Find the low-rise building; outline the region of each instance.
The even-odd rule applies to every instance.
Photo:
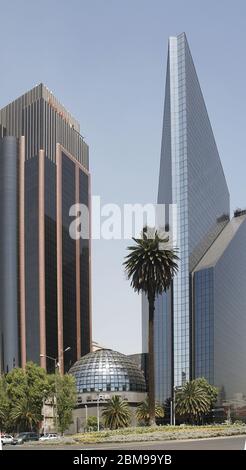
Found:
[[[86,427],[88,416],[98,416],[101,423],[102,421],[102,412],[106,404],[114,395],[118,395],[129,403],[132,413],[132,424],[136,424],[135,410],[139,403],[145,400],[146,396],[146,385],[143,373],[134,361],[125,355],[110,349],[99,349],[84,356],[73,365],[69,372],[75,377],[78,395],[77,406],[73,413],[74,417],[74,422],[69,431],[74,432],[83,431]]]

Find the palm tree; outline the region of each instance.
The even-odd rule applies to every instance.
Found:
[[[149,423],[150,417],[150,413],[149,400],[147,399],[139,405],[136,410],[136,416],[139,422],[143,421],[147,426]],[[164,410],[162,406],[156,402],[155,405],[155,417],[158,418],[164,417]]]
[[[149,238],[149,230],[146,226],[143,231],[141,240],[133,238],[135,245],[128,247],[129,253],[126,257],[124,264],[128,279],[131,279],[131,285],[136,292],[142,292],[147,295],[149,306],[149,323],[148,356],[148,372],[150,425],[155,425],[155,388],[154,365],[154,321],[155,301],[156,297],[164,292],[171,286],[172,280],[178,269],[177,260],[178,262],[177,249],[169,249],[167,243],[169,238],[162,238],[156,230],[152,234],[152,238]]]
[[[201,416],[208,413],[210,409],[211,404],[211,400],[205,388],[200,386],[194,379],[193,381],[187,382],[182,388],[176,392],[176,404],[175,409],[177,413],[181,416],[187,416],[190,421],[193,422],[198,421]]]
[[[6,408],[2,406],[2,403],[0,403],[0,432],[1,434],[1,430],[5,427],[4,426],[7,420],[7,412]]]
[[[41,418],[40,414],[36,408],[27,396],[24,396],[19,402],[15,404],[10,414],[11,421],[25,430],[33,430],[34,425],[36,427],[39,422],[40,422]]]
[[[3,379],[0,378],[0,433],[7,421],[9,408],[9,404],[5,388]]]
[[[129,426],[130,421],[131,417],[131,413],[127,401],[121,399],[119,396],[115,395],[109,400],[104,409],[102,415],[104,417],[105,427],[112,429],[116,429]]]

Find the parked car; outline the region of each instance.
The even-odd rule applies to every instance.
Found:
[[[55,433],[47,433],[40,437],[40,441],[44,441],[58,439],[58,435]]]
[[[37,441],[39,440],[39,437],[37,433],[31,432],[23,432],[19,434],[18,434],[13,440],[12,444],[15,445],[19,444],[23,444],[24,442]]]
[[[3,445],[12,444],[13,440],[14,439],[12,435],[4,434],[0,437],[0,438],[2,442]]]

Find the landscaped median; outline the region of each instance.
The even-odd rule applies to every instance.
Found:
[[[132,442],[155,441],[175,440],[186,439],[198,439],[222,436],[246,435],[246,425],[233,424],[235,425],[218,425],[196,426],[168,426],[146,427],[141,427],[122,429],[111,431],[105,431],[85,433],[77,434],[72,437],[75,442],[83,444],[112,442]]]

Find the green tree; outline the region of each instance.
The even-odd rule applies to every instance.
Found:
[[[6,376],[6,388],[9,399],[13,401],[17,400],[22,397],[29,395],[34,401],[36,403],[42,406],[43,395],[47,392],[47,388],[49,387],[47,375],[44,369],[35,364],[31,362],[28,362],[24,369],[20,368],[15,368],[10,371]]]
[[[126,400],[122,400],[118,395],[114,395],[108,402],[103,410],[102,415],[104,419],[105,427],[112,429],[116,429],[126,427],[129,425],[131,418],[131,413],[128,404]]]
[[[42,412],[43,400],[49,392],[49,384],[45,370],[33,363],[30,362],[26,364],[25,369],[15,368],[5,376],[6,392],[10,408],[9,413],[10,423],[19,430],[31,430],[38,427],[38,423],[42,421]]]
[[[154,365],[154,319],[155,303],[156,297],[166,291],[171,286],[172,280],[178,270],[177,260],[178,262],[177,249],[170,249],[167,244],[169,238],[163,238],[157,231],[153,231],[150,238],[151,229],[146,227],[143,231],[141,240],[133,238],[135,245],[128,247],[130,253],[126,256],[124,264],[128,279],[131,279],[131,285],[136,292],[142,292],[147,296],[149,305],[148,363],[149,405],[150,425],[155,425],[155,388]]]
[[[97,425],[98,425],[97,421],[97,417],[95,416],[89,416],[87,420],[87,427],[88,429],[93,431],[97,431]]]
[[[177,414],[183,416],[187,419],[192,423],[198,422],[202,416],[208,413],[210,409],[211,403],[208,393],[204,388],[199,385],[195,379],[191,381],[186,383],[180,390],[176,391],[175,402],[175,409]]]
[[[218,388],[209,384],[209,382],[203,377],[195,379],[196,384],[200,387],[205,390],[210,401],[210,408],[212,408],[215,404],[217,400],[218,394]]]
[[[72,412],[75,407],[77,399],[77,392],[76,385],[74,377],[69,374],[62,375],[56,374],[53,378],[54,382],[56,382],[55,387],[56,391],[57,409],[57,421],[59,431],[63,434],[66,429],[72,424],[73,420]]]
[[[150,417],[150,413],[149,400],[147,399],[139,405],[136,410],[136,415],[137,419],[139,422],[143,422],[145,425],[149,425]],[[158,418],[164,417],[164,410],[162,406],[158,403],[156,401],[155,406],[155,417]]]
[[[0,377],[0,431],[6,430],[7,426],[8,426],[9,416],[9,408],[10,410],[9,402],[6,391],[5,379],[4,377]]]
[[[10,413],[10,417],[11,421],[15,423],[15,425],[19,426],[23,429],[31,431],[36,428],[38,424],[42,419],[41,411],[35,405],[29,396],[26,396],[21,398],[19,402],[15,404]]]

